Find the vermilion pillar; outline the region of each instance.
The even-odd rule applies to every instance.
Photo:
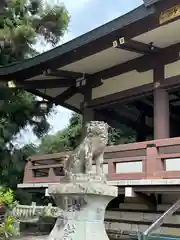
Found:
[[[161,82],[164,81],[164,66],[159,66],[155,69],[154,70],[154,139],[160,139],[169,138],[170,136],[170,120],[169,101],[169,96],[168,92],[164,89],[161,88]]]

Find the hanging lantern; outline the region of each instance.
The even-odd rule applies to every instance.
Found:
[[[43,100],[37,101],[36,106],[38,109],[44,113],[44,112],[48,112],[51,107],[52,107],[52,103],[44,99]]]
[[[43,99],[38,101],[37,104],[38,109],[39,109],[44,112],[46,111],[47,113],[52,106],[52,103],[47,100],[44,98]],[[46,91],[46,90],[45,88],[44,95],[45,97]]]
[[[47,101],[43,99],[43,100],[39,102],[39,108],[44,111],[47,111],[48,109],[48,101]]]
[[[16,83],[15,85],[14,81],[8,81],[8,88],[16,88]]]

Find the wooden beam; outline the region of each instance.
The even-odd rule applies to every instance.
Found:
[[[83,76],[84,73],[87,78],[90,75],[86,73],[76,72],[71,71],[59,70],[48,69],[48,70],[44,72],[45,75],[54,76],[66,78],[70,78],[75,79],[79,78]]]
[[[118,40],[115,40],[113,43],[113,47],[119,49],[117,48],[121,49],[138,53],[143,54],[151,54],[160,52],[160,48],[153,46],[153,43],[147,44],[133,40],[131,39],[127,40],[123,37]]]
[[[75,80],[73,79],[55,79],[51,78],[53,79],[37,80],[21,81],[22,82],[15,81],[15,84],[17,88],[21,88],[32,89],[36,88],[37,89],[45,89],[50,88],[48,89],[55,88],[59,88],[70,87],[75,84]]]
[[[149,6],[154,4],[159,1],[161,0],[143,0],[146,7],[150,7]]]
[[[71,85],[75,85],[78,80],[80,80],[85,79],[88,85],[92,87],[93,88],[97,87],[103,84],[102,80],[99,78],[93,78],[91,74],[76,72],[60,70],[53,70],[49,69],[43,73],[47,76],[52,76],[61,77],[64,82],[65,85],[66,81],[72,83]]]
[[[149,193],[166,194],[176,193],[180,192],[180,186],[178,185],[156,185],[150,184],[152,185],[140,186],[136,186],[135,185],[134,190],[137,194],[137,192]]]
[[[153,90],[153,84],[151,83],[149,84],[144,85],[134,88],[128,89],[124,91],[118,92],[108,95],[96,99],[92,99],[91,102],[88,103],[88,107],[99,109],[109,106],[108,107],[112,106],[117,103],[122,104],[131,102],[141,98],[152,94]],[[113,80],[112,83],[113,85]]]

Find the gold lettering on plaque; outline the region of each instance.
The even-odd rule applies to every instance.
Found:
[[[174,7],[169,9],[162,13],[161,14],[159,18],[159,23],[162,24],[167,22],[179,16],[180,16],[180,4]]]

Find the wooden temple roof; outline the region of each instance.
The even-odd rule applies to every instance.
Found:
[[[146,71],[154,67],[158,61],[166,61],[166,63],[170,63],[179,59],[180,43],[180,36],[179,32],[180,26],[180,9],[179,0],[144,0],[144,4],[130,12],[73,40],[44,53],[28,60],[5,66],[0,68],[0,81],[4,82],[13,80],[17,86],[22,87],[33,93],[77,112],[80,112],[81,104],[84,100],[84,93],[83,88],[80,88],[78,84],[79,79],[85,79],[86,83],[91,84],[94,88],[102,84],[102,81],[133,70],[140,72]],[[133,79],[128,80],[133,82]]]

